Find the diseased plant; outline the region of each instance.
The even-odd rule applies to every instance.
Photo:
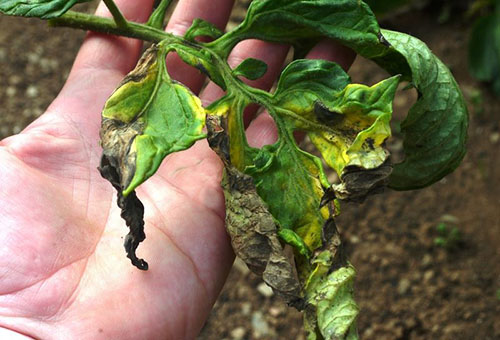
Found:
[[[117,189],[119,207],[130,231],[125,240],[127,255],[138,269],[148,270],[147,262],[137,257],[135,251],[145,237],[142,205],[134,190],[153,175],[168,154],[189,148],[198,140],[206,138],[225,166],[222,184],[226,202],[226,224],[236,254],[290,305],[304,311],[305,328],[309,339],[357,339],[356,321],[358,308],[353,298],[354,269],[345,256],[334,219],[339,213],[340,201],[359,201],[387,186],[396,190],[416,189],[432,184],[455,169],[464,156],[468,118],[462,95],[450,72],[421,41],[406,34],[380,29],[370,8],[361,0],[253,0],[243,22],[230,32],[223,33],[208,22],[197,19],[182,38],[162,31],[165,13],[170,1],[161,0],[146,25],[126,21],[112,0],[104,0],[115,20],[69,11],[74,4],[88,0],[8,0],[0,3],[0,11],[10,15],[33,16],[48,20],[52,26],[67,26],[137,38],[154,43],[145,52],[135,69],[127,75],[109,99],[102,112],[101,141],[103,152],[99,171]],[[259,79],[266,71],[266,63],[256,59],[247,59],[232,70],[227,63],[228,55],[238,42],[252,38],[294,45],[295,59],[283,70],[273,94],[246,85],[240,78]],[[314,44],[325,37],[341,42],[362,56],[375,62],[394,76],[370,87],[353,83],[340,66],[330,61],[301,59]],[[403,79],[418,91],[419,98],[400,127],[404,137],[405,160],[401,163],[392,165],[384,143],[391,134],[390,124],[393,99],[398,85]],[[170,77],[164,58],[175,51],[184,62],[197,68],[225,91],[225,95],[207,107],[186,87]],[[279,136],[276,143],[259,148],[250,147],[246,140],[242,116],[245,108],[253,102],[265,108],[275,121]],[[341,183],[330,185],[320,159],[300,149],[294,135],[297,130],[306,133],[326,163],[337,173]],[[294,258],[290,259],[284,252],[284,245],[292,246]],[[205,44],[196,39],[203,36],[214,40]]]

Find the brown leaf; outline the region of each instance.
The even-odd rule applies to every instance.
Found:
[[[392,167],[388,161],[375,169],[365,169],[354,166],[349,166],[344,169],[341,178],[341,184],[333,185],[331,189],[334,191],[336,198],[346,201],[363,202],[367,196],[379,193],[383,191],[387,185],[388,181],[388,178],[392,171]]]
[[[257,193],[252,177],[241,172],[231,165],[228,152],[229,140],[225,127],[226,123],[225,118],[209,116],[207,120],[208,140],[211,146],[225,162],[225,170],[222,185],[224,190],[226,205],[226,228],[231,238],[232,245],[235,252],[248,266],[254,273],[261,275],[264,281],[280,296],[289,304],[299,309],[303,309],[304,303],[301,294],[301,286],[294,267],[285,254],[284,249],[278,237],[276,224],[273,217],[269,212],[265,203]]]

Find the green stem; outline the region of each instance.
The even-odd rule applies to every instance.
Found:
[[[169,38],[176,40],[175,36],[158,29],[153,28],[145,25],[132,22],[128,22],[127,27],[119,27],[112,19],[99,17],[93,15],[71,11],[68,11],[61,17],[49,20],[49,25],[56,27],[66,27],[75,28],[110,34],[135,38],[151,42],[156,43]]]
[[[128,24],[127,21],[113,0],[103,0],[113,17],[118,27],[122,28],[126,28]]]

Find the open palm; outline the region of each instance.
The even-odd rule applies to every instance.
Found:
[[[128,232],[116,203],[116,193],[109,183],[102,179],[97,171],[101,150],[98,143],[101,110],[106,99],[137,60],[140,49],[140,43],[128,39],[89,34],[76,60],[66,85],[46,113],[18,135],[3,140],[0,145],[0,224],[2,228],[0,243],[0,333],[13,331],[23,335],[51,339],[193,339],[201,328],[223,284],[233,259],[229,241],[224,229],[224,199],[220,184],[222,164],[203,140],[189,150],[169,156],[156,174],[136,191],[145,206],[145,230],[147,238],[138,249],[138,256],[149,261],[149,271],[141,271],[131,265],[123,249],[123,236]],[[178,34],[183,33],[194,17],[201,17],[223,28],[232,6],[232,0],[189,0],[179,1],[168,28]],[[251,85],[267,88],[272,84],[287,52],[287,47],[255,41],[242,43],[231,56],[234,64],[247,57],[258,57],[270,65],[267,75]],[[203,80],[200,75],[180,63],[178,59],[172,58],[167,61],[172,75],[198,92]],[[273,126],[263,114],[253,122],[248,131],[249,142],[262,145],[273,140]],[[122,0],[116,1],[129,20],[144,21],[148,17],[153,1]],[[342,49],[320,47],[310,55],[349,62]],[[221,94],[214,85],[209,85],[201,95],[206,103]],[[207,12],[207,5],[218,10]],[[102,7],[99,12],[106,15]]]

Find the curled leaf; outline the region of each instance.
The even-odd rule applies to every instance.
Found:
[[[145,238],[143,214],[144,216],[144,207],[143,205],[134,192],[125,197],[122,193],[120,183],[120,175],[117,171],[118,161],[116,158],[103,156],[98,169],[103,177],[111,183],[117,191],[117,205],[122,209],[121,216],[125,221],[130,230],[125,239],[124,245],[127,253],[127,257],[129,257],[133,265],[142,270],[148,270],[148,265],[145,260],[137,258],[135,252],[140,242],[142,242]]]
[[[168,154],[189,148],[195,141],[206,136],[202,131],[205,120],[205,113],[200,101],[185,86],[169,79],[165,66],[165,53],[155,45],[145,52],[134,71],[130,72],[108,100],[102,113],[102,121],[100,134],[103,153],[99,169],[102,176],[111,182],[118,192],[118,204],[122,211],[122,216],[131,230],[124,241],[128,256],[134,265],[141,269],[147,269],[147,262],[137,259],[135,251],[139,243],[145,240],[143,215],[144,208],[133,190],[155,173],[163,160]]]
[[[467,139],[468,115],[464,99],[456,82],[448,68],[435,56],[425,44],[418,39],[402,33],[384,30],[383,34],[395,49],[405,56],[412,72],[412,82],[419,93],[419,98],[417,102],[410,110],[406,119],[401,123],[401,129],[404,134],[404,146],[405,158],[403,162],[394,166],[394,170],[390,178],[390,187],[397,190],[406,190],[424,187],[432,184],[451,172],[459,165],[465,154],[466,149],[465,144]]]

